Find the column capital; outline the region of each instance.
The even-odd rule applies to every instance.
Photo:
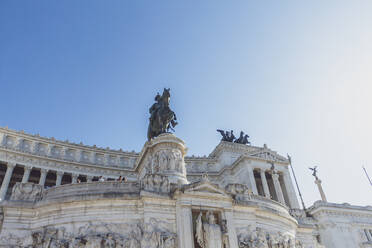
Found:
[[[275,180],[278,180],[279,178],[279,174],[277,172],[273,172],[272,174],[272,178]]]
[[[9,168],[13,168],[18,164],[15,162],[7,162],[7,167]]]
[[[73,173],[71,175],[72,178],[78,178],[79,176],[79,174]]]
[[[34,168],[29,166],[24,166],[24,171],[30,171]]]
[[[44,168],[40,168],[41,175],[42,174],[46,174],[49,170]]]

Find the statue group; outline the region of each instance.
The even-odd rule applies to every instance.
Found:
[[[162,95],[158,93],[155,98],[155,102],[149,110],[150,114],[148,132],[147,136],[149,140],[163,133],[170,132],[168,131],[173,129],[178,124],[176,120],[177,120],[175,113],[171,110],[169,106],[170,98],[170,89],[164,88]]]
[[[234,143],[243,144],[250,144],[250,142],[248,140],[249,136],[243,133],[245,132],[241,131],[240,134],[239,139],[238,137],[237,139],[233,133],[233,130],[229,131],[226,131],[218,129],[217,131],[222,135],[222,137],[221,141],[234,142]]]

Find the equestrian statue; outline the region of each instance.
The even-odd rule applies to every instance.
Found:
[[[163,133],[167,133],[170,130],[174,131],[174,127],[178,124],[176,120],[177,120],[175,113],[171,110],[169,106],[170,98],[170,88],[164,88],[162,95],[161,96],[158,92],[155,98],[155,102],[149,110],[150,114],[148,132],[147,136],[149,140]]]

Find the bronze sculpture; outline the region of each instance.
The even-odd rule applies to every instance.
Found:
[[[221,141],[234,142],[234,143],[245,144],[250,144],[250,142],[248,140],[249,136],[248,135],[244,135],[244,132],[242,131],[241,130],[239,138],[236,138],[233,133],[233,130],[229,131],[226,131],[218,129],[217,131],[222,135],[222,137]]]
[[[312,167],[314,168],[309,167],[310,170],[313,171],[312,175],[314,176],[316,180],[318,180],[317,171],[317,166]]]
[[[169,129],[174,130],[173,128],[178,124],[176,120],[177,120],[175,113],[171,110],[169,106],[170,96],[170,89],[164,88],[162,95],[161,96],[158,92],[155,98],[155,102],[149,110],[150,114],[148,132],[147,136],[149,140],[163,133],[169,132]]]

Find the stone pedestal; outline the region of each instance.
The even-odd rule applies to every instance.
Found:
[[[137,167],[139,171],[141,180],[146,174],[158,174],[164,176],[166,176],[171,184],[188,184],[186,176],[186,170],[185,166],[184,157],[187,151],[185,144],[182,140],[178,138],[174,135],[169,133],[165,133],[158,136],[159,137],[154,138],[147,142],[141,152]]]

